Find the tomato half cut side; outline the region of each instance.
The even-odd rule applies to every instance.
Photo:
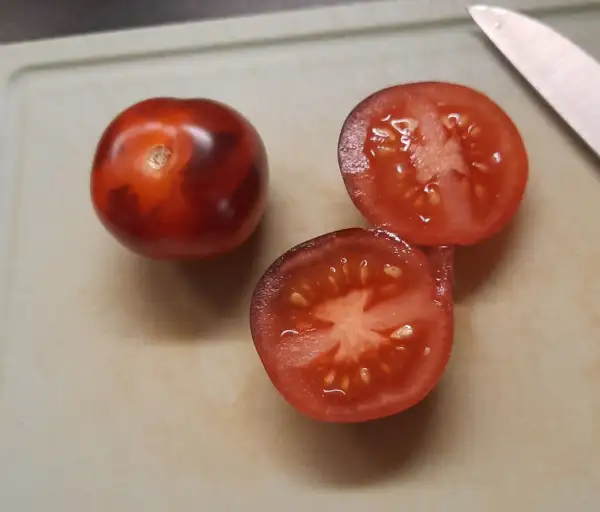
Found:
[[[482,93],[461,85],[438,82],[421,82],[394,86],[374,93],[353,109],[342,127],[338,149],[340,169],[347,189],[354,203],[371,223],[398,234],[410,243],[421,245],[470,245],[489,237],[501,230],[515,214],[523,198],[528,177],[528,160],[523,141],[514,123],[498,105]]]
[[[273,263],[257,285],[251,304],[251,331],[257,352],[273,384],[286,400],[299,411],[317,420],[333,422],[361,422],[395,414],[418,403],[434,388],[442,375],[450,357],[453,331],[451,288],[447,285],[450,271],[439,272],[433,266],[443,261],[451,266],[447,254],[436,253],[429,259],[421,250],[414,248],[388,232],[353,228],[322,235],[291,249]]]

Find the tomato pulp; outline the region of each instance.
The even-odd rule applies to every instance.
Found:
[[[503,228],[515,214],[523,197],[528,176],[528,160],[522,139],[511,119],[488,97],[468,87],[441,82],[423,82],[395,86],[377,92],[362,101],[348,116],[341,131],[338,149],[339,163],[345,184],[354,203],[371,223],[397,233],[409,242],[420,245],[470,245],[491,236]]]
[[[418,403],[433,389],[443,373],[450,356],[453,331],[451,286],[452,248],[431,248],[429,256],[387,232],[352,228],[324,235],[293,248],[272,264],[258,284],[251,304],[251,331],[257,351],[273,384],[290,404],[303,413],[315,419],[336,422],[361,422],[397,413]]]
[[[133,105],[118,115],[105,130],[97,147],[91,175],[91,196],[97,214],[104,225],[123,245],[140,254],[156,258],[199,258],[212,256],[229,251],[243,243],[257,227],[265,207],[268,177],[266,150],[258,132],[240,113],[221,103],[204,99],[152,98]]]

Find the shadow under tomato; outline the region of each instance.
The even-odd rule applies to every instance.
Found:
[[[144,324],[144,331],[151,342],[165,343],[174,342],[197,342],[212,336],[225,321],[247,315],[247,310],[256,275],[257,258],[263,246],[265,228],[263,222],[243,245],[229,253],[210,260],[200,261],[161,261],[128,255],[129,268],[125,275],[128,280],[126,296],[119,298],[121,307],[129,309],[134,317],[142,317]]]
[[[357,486],[373,484],[411,471],[418,463],[428,439],[430,428],[435,419],[439,392],[434,390],[426,399],[414,407],[398,415],[360,424],[333,424],[317,422],[301,415],[287,406],[289,410],[283,412],[277,435],[279,446],[277,451],[288,472],[307,480],[326,486]]]
[[[454,301],[459,304],[466,300],[473,294],[491,282],[495,273],[499,270],[519,229],[519,225],[522,214],[518,212],[513,219],[502,231],[490,238],[472,246],[456,247],[454,262]]]
[[[214,307],[218,314],[226,316],[231,312],[238,310],[243,297],[247,295],[248,288],[256,271],[256,264],[264,244],[266,225],[264,219],[252,235],[243,245],[231,252],[205,261],[182,261],[175,264],[179,277],[198,297],[206,300]]]

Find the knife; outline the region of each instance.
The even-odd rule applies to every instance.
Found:
[[[469,13],[477,24],[491,41],[519,72],[538,92],[545,100],[591,148],[595,152],[600,156],[600,64],[572,42],[541,22],[525,15],[502,8],[483,5],[475,5],[468,8]]]

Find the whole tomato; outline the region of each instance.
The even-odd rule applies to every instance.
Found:
[[[265,147],[256,129],[238,112],[226,105],[206,99],[151,98],[133,105],[119,114],[107,127],[97,146],[91,174],[91,196],[95,210],[106,229],[126,247],[144,256],[161,259],[205,258],[228,252],[243,243],[257,227],[265,208],[268,183],[268,168]]]

